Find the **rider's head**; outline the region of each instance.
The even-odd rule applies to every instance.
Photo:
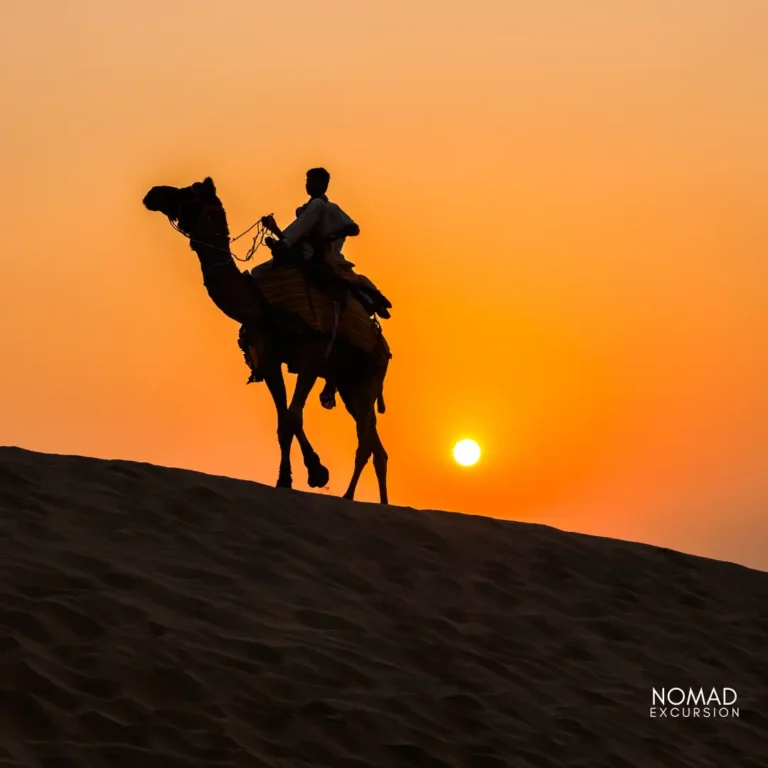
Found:
[[[330,175],[326,169],[322,168],[313,168],[307,171],[306,180],[306,192],[311,197],[317,197],[326,193],[330,179]]]

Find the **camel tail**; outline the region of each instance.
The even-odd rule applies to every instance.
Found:
[[[379,414],[384,414],[386,411],[386,407],[383,394],[383,383],[382,388],[377,398],[377,410]]]

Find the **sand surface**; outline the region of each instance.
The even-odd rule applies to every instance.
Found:
[[[369,505],[148,465],[57,456],[0,448],[0,766],[173,768],[177,766],[372,767],[484,768],[577,766],[759,768],[768,764],[768,574],[656,548],[469,516]],[[652,687],[733,687],[738,695],[739,718],[650,718]]]

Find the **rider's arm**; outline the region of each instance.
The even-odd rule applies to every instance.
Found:
[[[359,226],[339,207],[337,212],[338,220],[337,225],[334,229],[329,237],[330,240],[346,237],[355,237],[359,235],[360,231]]]
[[[319,221],[323,211],[324,205],[323,200],[316,198],[311,201],[304,209],[302,213],[282,232],[282,237],[289,247],[295,244],[310,231],[315,224]]]

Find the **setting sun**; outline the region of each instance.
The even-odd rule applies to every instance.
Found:
[[[0,443],[51,453],[133,460],[275,486],[282,461],[275,402],[264,382],[246,386],[251,373],[239,344],[238,324],[212,300],[190,242],[142,200],[154,185],[182,188],[211,175],[227,219],[231,242],[240,271],[271,261],[265,242],[244,263],[265,213],[286,228],[308,200],[305,171],[322,166],[331,174],[328,197],[360,227],[339,252],[394,305],[380,326],[392,354],[375,419],[385,453],[389,502],[411,508],[529,520],[586,534],[629,539],[768,570],[768,517],[757,512],[768,504],[768,370],[761,355],[768,318],[768,259],[768,217],[759,215],[768,193],[768,109],[759,107],[768,88],[768,2],[698,0],[695,14],[679,12],[684,2],[490,2],[482,4],[421,2],[261,4],[231,0],[210,14],[202,0],[178,3],[0,2],[0,152],[2,159],[0,258]],[[329,474],[328,482],[308,451],[313,477],[294,441],[292,483],[296,489],[344,496],[353,476],[358,433],[339,395],[334,409],[323,407],[319,380],[306,398],[302,424],[308,442]],[[270,272],[275,286],[305,307],[295,330],[329,319],[332,338],[336,314],[286,287]],[[381,502],[372,453],[354,491],[358,501]],[[253,28],[290,29],[291,56],[278,34],[253,39]],[[57,342],[35,353],[57,317]],[[282,368],[289,399],[297,379]]]
[[[465,439],[460,441],[454,446],[453,453],[454,458],[461,466],[470,466],[475,464],[479,460],[481,453],[479,445],[474,441],[470,439]]]

